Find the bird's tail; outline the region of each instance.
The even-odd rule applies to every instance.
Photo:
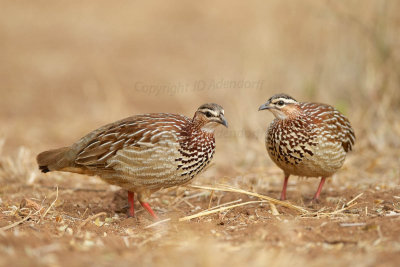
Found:
[[[70,151],[70,147],[62,147],[64,148],[52,149],[54,150],[45,151],[39,154],[38,155],[36,159],[39,166],[39,169],[44,173],[51,171],[60,170],[66,167],[70,164],[67,159],[66,154]]]

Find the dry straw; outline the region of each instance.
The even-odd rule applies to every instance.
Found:
[[[257,197],[262,200],[254,201],[249,201],[242,203],[236,203],[243,201],[240,199],[231,202],[222,204],[215,207],[209,208],[198,213],[191,215],[179,218],[178,221],[181,222],[221,212],[229,210],[234,208],[252,204],[261,203],[269,203],[273,215],[280,215],[275,205],[279,205],[296,211],[303,215],[311,213],[309,211],[301,207],[292,204],[288,202],[281,201],[267,196],[252,192],[247,191],[242,189],[238,189],[227,185],[219,185],[220,187],[207,186],[191,185],[187,185],[188,188],[208,190],[212,192],[219,191],[226,192],[230,192],[244,194],[251,196]],[[146,228],[150,228],[172,220],[168,217],[167,219],[159,221],[147,226]]]
[[[253,192],[248,191],[241,189],[235,188],[228,185],[219,185],[220,187],[203,186],[195,185],[191,185],[187,187],[198,189],[201,189],[217,191],[231,192],[245,194],[251,196],[257,197],[261,199],[265,200],[270,203],[282,206],[296,211],[302,214],[307,214],[310,212],[309,211],[301,207],[292,204],[288,202],[282,201],[263,195]]]

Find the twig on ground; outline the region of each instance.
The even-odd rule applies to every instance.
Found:
[[[17,226],[27,220],[31,218],[31,211],[25,218],[19,221],[13,223],[9,225],[5,226],[1,228],[0,227],[0,231],[5,231],[10,229],[16,226]]]
[[[187,199],[182,199],[182,202],[186,203],[190,208],[194,208],[194,205],[190,203]]]
[[[55,199],[44,213],[41,217],[44,218],[45,218],[45,217],[49,211],[54,205],[56,202],[58,198],[58,187],[57,185],[56,192],[56,197]]]
[[[270,206],[272,215],[276,216],[279,215],[280,215],[280,214],[275,205],[276,204],[274,204],[270,202],[269,204]]]
[[[364,194],[363,192],[359,194],[358,195],[348,202],[347,202],[345,206],[348,206],[360,197]]]

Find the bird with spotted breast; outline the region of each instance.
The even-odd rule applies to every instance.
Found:
[[[128,191],[128,199],[130,206],[128,216],[134,216],[134,193],[136,193],[140,203],[154,218],[158,218],[147,202],[148,197],[154,192],[160,189],[184,184],[190,181],[208,165],[213,157],[215,150],[214,130],[219,125],[229,126],[224,116],[224,109],[218,104],[210,103],[199,106],[192,119],[185,116],[166,113],[156,113],[133,116],[104,126],[88,134],[70,146],[43,152],[37,156],[37,162],[40,170],[44,173],[54,171],[70,172],[98,176],[105,182],[122,187]]]
[[[318,200],[326,178],[331,176],[341,168],[346,158],[346,154],[352,150],[355,140],[355,135],[352,127],[349,121],[345,116],[332,106],[326,104],[305,102],[299,102],[290,96],[285,94],[276,94],[270,98],[267,102],[259,107],[259,110],[269,110],[275,117],[274,121],[270,124],[266,134],[265,144],[270,157],[277,166],[283,170],[284,174],[284,179],[283,188],[281,194],[281,200],[286,200],[286,192],[289,176],[293,175],[309,177],[322,177],[319,186],[312,200]]]

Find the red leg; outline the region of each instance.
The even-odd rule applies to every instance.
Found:
[[[134,192],[128,191],[128,198],[129,206],[128,217],[134,217]]]
[[[285,177],[283,187],[281,194],[280,200],[286,200],[286,191],[289,177],[290,176],[285,174]]]
[[[158,217],[157,216],[151,208],[149,204],[146,202],[140,202],[140,203],[144,209],[148,211],[149,214],[153,217],[158,220]]]
[[[313,198],[313,200],[318,200],[321,192],[322,190],[322,188],[325,182],[326,177],[322,177],[318,188],[316,193],[315,194]]]

